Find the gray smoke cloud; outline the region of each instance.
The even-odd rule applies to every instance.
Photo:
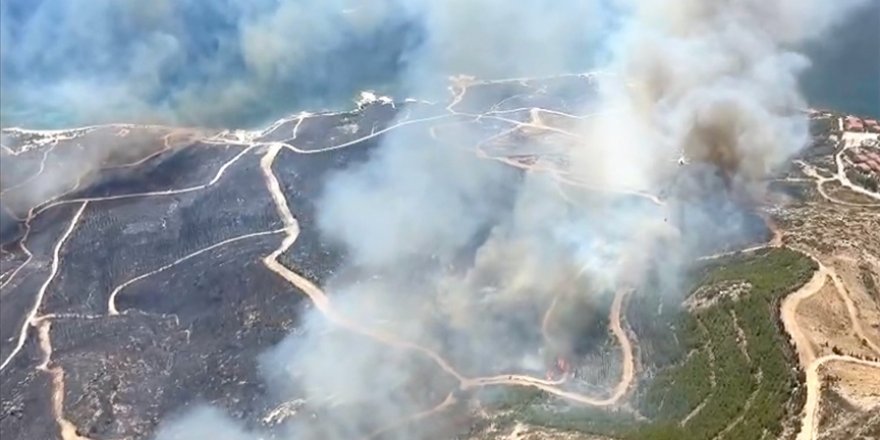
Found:
[[[0,5],[0,71],[4,98],[1,109],[3,125],[53,128],[109,122],[159,122],[219,126],[252,126],[276,118],[279,112],[344,104],[360,89],[382,87],[403,92],[409,91],[407,80],[416,69],[443,79],[440,70],[504,76],[512,73],[551,72],[560,66],[583,67],[583,51],[568,44],[546,46],[543,41],[558,41],[561,36],[585,46],[598,34],[600,22],[590,23],[589,2],[568,2],[566,8],[547,8],[548,2],[532,1],[513,7],[500,2],[434,2],[427,0],[334,0],[326,1],[290,0],[158,1],[152,2],[96,0],[10,0]],[[544,63],[530,65],[516,61],[514,53],[543,52]],[[502,20],[522,31],[504,37],[492,31]],[[536,27],[527,22],[534,15],[552,19],[553,27]],[[412,48],[422,45],[431,46],[431,58]],[[467,42],[470,50],[462,50],[462,43]]]
[[[366,162],[331,176],[318,203],[320,234],[349,250],[347,265],[324,287],[340,314],[367,327],[386,331],[440,353],[467,376],[517,373],[542,374],[547,347],[540,328],[543,311],[560,295],[576,298],[583,307],[582,320],[600,319],[596,312],[614,290],[637,286],[648,270],[663,272],[657,294],[676,295],[688,260],[720,243],[735,243],[749,232],[742,197],[760,190],[760,181],[806,144],[807,126],[796,78],[809,62],[793,48],[826,33],[863,1],[829,2],[822,0],[731,1],[677,0],[558,2],[527,1],[517,4],[485,0],[464,2],[406,2],[407,10],[423,19],[426,41],[410,54],[404,80],[413,91],[432,90],[438,75],[450,70],[489,75],[542,73],[567,67],[573,52],[606,53],[605,74],[599,78],[599,100],[583,106],[599,114],[572,127],[582,139],[569,144],[567,173],[594,188],[586,192],[559,183],[546,173],[515,173],[502,164],[478,158],[467,149],[486,135],[477,125],[460,124],[440,145],[433,145],[422,131],[391,131],[380,149]],[[300,399],[326,410],[316,422],[295,418],[283,428],[299,438],[351,439],[436,405],[455,384],[418,352],[397,349],[332,326],[315,310],[307,310],[304,327],[263,357],[261,367],[283,398]],[[167,422],[157,439],[205,438],[228,421],[217,421],[217,413],[200,409],[194,415]],[[283,49],[280,39],[253,43],[270,49],[251,61],[261,75],[277,74],[276,56],[295,64],[301,54]],[[444,427],[433,424],[409,424],[388,434],[391,439],[441,438]],[[582,34],[618,22],[610,37],[590,40],[602,47],[584,48]],[[611,195],[607,192],[665,194],[665,204],[634,196]],[[263,436],[230,428],[233,439]],[[519,139],[520,143],[541,147],[540,135]]]
[[[195,0],[173,1],[44,0],[40,1],[11,0],[0,5],[3,34],[0,68],[4,98],[2,108],[4,125],[48,126],[52,127],[107,122],[169,122],[204,125],[251,125],[276,116],[277,112],[315,105],[330,105],[353,95],[361,87],[395,81],[399,58],[411,39],[398,37],[405,31],[409,17],[401,2],[393,0],[360,1],[342,0],[319,2],[297,0],[278,2],[270,0],[205,2]]]
[[[494,163],[475,160],[472,152],[458,148],[440,148],[422,147],[430,142],[427,134],[392,134],[386,139],[382,148],[368,163],[356,166],[333,178],[326,186],[326,196],[319,207],[319,220],[324,233],[347,244],[351,250],[353,260],[358,264],[373,267],[387,267],[424,254],[426,249],[443,258],[448,258],[468,242],[479,229],[486,226],[499,211],[509,189],[506,184],[513,173]],[[450,139],[450,145],[470,146],[479,141],[477,133],[457,133],[458,139]],[[449,216],[460,212],[470,212],[469,216]],[[377,215],[377,210],[393,214]]]
[[[177,147],[191,144],[194,140],[207,136],[207,131],[154,126],[108,125],[56,131],[27,130],[14,128],[4,130],[0,136],[0,145],[4,149],[0,163],[0,211],[25,219],[29,211],[79,189],[106,182],[123,174],[133,176],[132,170],[143,171],[150,164],[128,167],[155,153],[159,153],[165,147]],[[14,157],[10,151],[18,151],[18,157]],[[3,216],[4,226],[9,217]]]

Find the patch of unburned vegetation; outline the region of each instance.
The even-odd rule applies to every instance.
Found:
[[[870,297],[871,297],[876,301],[880,302],[880,286],[879,288],[871,267],[867,264],[863,264],[859,266],[859,268],[861,281]]]
[[[724,439],[749,440],[779,437],[785,420],[792,420],[800,410],[802,403],[795,357],[778,317],[779,304],[782,298],[808,281],[816,269],[812,260],[794,251],[783,249],[770,249],[752,254],[734,256],[697,269],[693,275],[695,296],[711,291],[732,293],[713,296],[714,300],[702,307],[691,309],[681,307],[674,313],[664,312],[655,305],[634,301],[631,307],[651,305],[650,313],[627,313],[632,316],[655,314],[669,319],[663,327],[669,329],[665,334],[643,335],[635,329],[640,341],[667,338],[676,340],[677,353],[652,374],[634,394],[631,404],[643,417],[637,417],[629,410],[568,407],[547,404],[551,398],[539,393],[528,393],[521,402],[507,405],[510,419],[530,424],[636,440],[711,439],[724,432]],[[746,295],[732,295],[745,286],[750,286]],[[660,349],[661,354],[670,355],[669,349]],[[646,359],[648,365],[658,365]]]
[[[737,301],[740,297],[748,294],[752,287],[750,283],[737,280],[731,280],[708,285],[701,286],[686,299],[685,304],[686,308],[693,312],[699,311],[717,305],[719,301],[726,300]]]

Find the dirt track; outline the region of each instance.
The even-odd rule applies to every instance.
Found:
[[[835,291],[845,304],[852,334],[864,341],[865,345],[879,355],[880,349],[866,335],[855,307],[842,280],[834,269],[822,263],[817,257],[802,249],[795,249],[814,260],[818,267],[811,280],[799,289],[786,297],[781,306],[781,317],[784,327],[795,345],[801,367],[805,370],[805,385],[807,392],[807,398],[803,409],[800,429],[796,440],[817,440],[819,425],[818,415],[821,403],[821,393],[823,382],[820,370],[823,365],[829,362],[845,362],[880,368],[880,363],[861,359],[855,357],[835,354],[818,357],[813,343],[798,321],[798,307],[802,301],[816,294],[831,281]]]
[[[618,402],[629,388],[634,376],[634,367],[632,345],[626,333],[622,328],[620,318],[625,291],[621,290],[616,293],[610,312],[610,328],[617,338],[623,351],[623,374],[620,381],[609,398],[601,399],[563,390],[557,387],[565,380],[551,381],[518,374],[501,375],[491,377],[467,378],[457,371],[449,362],[436,352],[412,342],[404,340],[395,335],[366,327],[347,318],[336,311],[327,295],[316,285],[277,261],[278,257],[293,245],[299,234],[299,226],[288,205],[279,183],[271,168],[274,161],[282,146],[277,144],[270,147],[261,162],[267,185],[283,221],[287,235],[278,249],[262,260],[268,268],[305,293],[319,311],[333,323],[376,340],[390,346],[418,352],[428,357],[445,372],[456,379],[463,390],[491,386],[524,386],[537,388],[560,397],[582,404],[596,406],[609,406]]]
[[[820,396],[822,388],[822,378],[819,370],[825,363],[832,362],[843,362],[863,365],[880,369],[880,362],[876,362],[858,359],[849,356],[835,355],[828,355],[814,360],[806,369],[806,378],[807,396],[801,428],[796,440],[816,440],[819,434],[818,430],[819,426],[817,415],[820,407]]]
[[[212,249],[254,236],[283,233],[284,237],[276,250],[263,259],[265,266],[306,294],[319,312],[336,325],[372,338],[391,347],[413,351],[430,359],[447,374],[455,378],[462,390],[493,386],[520,386],[536,388],[579,404],[595,406],[612,406],[620,402],[630,388],[635,375],[633,345],[622,325],[621,316],[627,290],[621,289],[616,292],[609,314],[609,328],[620,344],[623,361],[621,377],[608,398],[597,398],[560,388],[567,379],[551,380],[516,374],[471,378],[463,376],[452,364],[439,354],[427,348],[393,334],[370,328],[347,318],[334,309],[330,298],[316,285],[279,262],[277,258],[295,244],[300,232],[298,222],[291,211],[272,166],[281,149],[286,149],[299,154],[310,154],[345,148],[404,126],[438,121],[449,118],[489,118],[514,126],[514,130],[524,128],[545,131],[576,137],[578,136],[544,124],[540,117],[541,109],[531,109],[532,122],[521,122],[501,116],[502,111],[490,111],[485,114],[475,115],[454,111],[453,107],[465,94],[467,87],[463,87],[448,108],[449,113],[441,116],[403,121],[355,140],[317,150],[303,150],[287,142],[259,142],[254,140],[284,123],[297,119],[299,124],[310,115],[304,114],[279,121],[260,133],[243,132],[223,133],[199,140],[204,144],[233,145],[244,147],[238,154],[223,164],[209,181],[191,187],[105,197],[66,199],[62,198],[79,187],[80,182],[71,190],[40,203],[30,209],[25,220],[25,238],[29,231],[30,221],[52,207],[74,203],[81,204],[79,212],[73,219],[70,228],[57,244],[53,266],[53,276],[60,262],[59,249],[90,202],[144,197],[167,196],[207,189],[221,179],[225,171],[246,154],[265,149],[260,165],[268,188],[284,226],[283,230],[261,232],[230,238],[185,256],[171,263],[132,279],[114,289],[107,304],[108,316],[123,313],[116,308],[115,298],[128,285],[167,269],[187,259]],[[54,315],[37,316],[40,302],[39,298],[19,336],[19,346],[3,362],[0,371],[14,358],[28,336],[28,326],[39,326],[39,339],[49,361],[51,354],[51,341],[48,334]],[[655,196],[622,189],[589,187],[572,179],[558,169],[541,169],[537,166],[532,171],[548,172],[558,181],[596,191],[631,194],[647,198],[658,204],[664,203]],[[63,416],[63,399],[57,402],[57,418],[64,440],[80,439],[74,427]],[[117,167],[137,166],[166,151],[176,148],[169,133],[163,139],[163,148],[133,162],[122,164]],[[40,370],[53,375],[56,396],[63,398],[63,372],[58,368],[50,368],[47,362]],[[457,400],[451,395],[434,409],[411,416],[408,420],[417,420],[443,410],[454,404]],[[60,140],[77,137],[78,130],[52,132],[54,146]],[[18,270],[30,264],[30,258],[5,276],[4,285],[18,275]],[[552,111],[547,112],[576,119],[583,117]],[[123,124],[112,124],[123,130],[129,126]],[[505,161],[503,157],[485,157],[491,159]]]
[[[801,364],[805,366],[810,364],[816,357],[812,344],[797,322],[797,309],[801,301],[817,293],[827,283],[828,273],[821,265],[809,282],[796,291],[786,297],[781,306],[781,319],[786,330],[789,334],[795,345]]]
[[[831,361],[848,362],[880,368],[880,363],[860,359],[849,356],[837,355],[828,355],[817,358],[811,341],[797,321],[797,309],[800,303],[818,292],[826,285],[829,277],[835,280],[835,290],[841,287],[836,279],[838,275],[817,261],[818,268],[809,282],[796,291],[787,296],[781,306],[781,318],[786,331],[790,336],[796,348],[801,366],[805,369],[806,373],[805,385],[807,390],[807,399],[804,407],[800,430],[796,440],[815,440],[818,435],[818,423],[817,416],[820,405],[820,395],[822,387],[822,380],[819,370],[822,365]],[[857,317],[851,314],[851,323],[854,333],[861,335],[861,327]],[[847,293],[838,291],[843,295]]]

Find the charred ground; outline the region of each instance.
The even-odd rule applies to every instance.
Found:
[[[328,174],[361,163],[377,151],[385,134],[393,130],[417,130],[426,144],[463,124],[493,140],[476,145],[477,156],[511,165],[510,179],[517,179],[537,161],[552,169],[560,152],[510,150],[516,139],[553,126],[565,127],[567,117],[552,112],[537,120],[535,108],[561,112],[588,112],[579,104],[595,93],[590,76],[572,76],[538,81],[479,82],[464,78],[453,87],[453,104],[370,100],[351,112],[293,115],[258,133],[133,126],[106,126],[61,132],[4,131],[2,151],[0,345],[2,399],[0,434],[15,439],[59,439],[59,420],[70,422],[81,436],[93,439],[149,439],[160,421],[188,407],[205,402],[221,408],[248,426],[270,429],[291,417],[312,418],[318,427],[325,411],[360,412],[370,401],[338,405],[291,400],[300,384],[278,383],[259,375],[261,354],[301,327],[302,312],[311,306],[304,293],[267,269],[262,260],[283,240],[283,226],[261,165],[267,150],[285,144],[270,167],[302,232],[279,261],[319,285],[339,274],[347,249],[317,232],[317,202]],[[442,436],[488,436],[513,429],[513,420],[544,426],[624,437],[638,435],[748,438],[753,431],[792,436],[803,397],[796,360],[775,313],[783,296],[807,281],[815,265],[796,251],[772,249],[696,265],[693,286],[683,286],[683,294],[704,285],[719,290],[732,283],[750,283],[754,297],[719,301],[714,307],[696,311],[685,308],[679,299],[637,291],[624,301],[623,328],[636,342],[637,383],[613,410],[580,411],[540,393],[454,392],[450,415],[459,422]],[[606,395],[623,376],[621,345],[608,328],[613,292],[590,304],[560,298],[562,310],[549,334],[559,333],[559,348],[546,359],[549,373],[575,377],[574,390]],[[821,250],[828,242],[812,244],[808,231],[824,211],[839,219],[834,202],[870,203],[837,187],[821,201],[804,171],[795,166],[774,182],[785,202],[750,217],[746,241],[732,242],[722,234],[694,247],[708,254],[744,248],[769,238],[763,216],[782,217],[790,241]],[[436,366],[426,362],[422,381],[377,393],[376,400],[405,394],[428,411],[454,386],[437,377]],[[799,160],[819,175],[832,176],[840,145],[825,140],[833,126],[814,132],[820,141]],[[651,205],[651,194],[597,193],[574,182],[562,182],[573,203],[600,197],[623,203]],[[486,401],[501,417],[475,418],[463,401]],[[542,311],[523,314],[523,322],[534,322],[536,331],[524,338],[543,345],[540,329]],[[72,169],[62,165],[84,155],[101,166]],[[491,375],[497,371],[456,358],[464,369]],[[382,420],[367,420],[361,427],[366,434],[384,428]],[[856,219],[871,215],[873,207],[854,206]],[[760,426],[743,421],[743,414],[761,415]],[[63,371],[61,388],[48,370]],[[613,426],[622,422],[636,430],[622,431]],[[840,427],[851,422],[834,419],[826,422]],[[861,262],[872,281],[870,260]],[[61,412],[52,403],[60,390]],[[673,184],[664,192],[686,191]],[[471,255],[462,255],[461,266],[469,264]],[[376,344],[365,338],[355,344]]]

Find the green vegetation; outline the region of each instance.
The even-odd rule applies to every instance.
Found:
[[[866,263],[859,266],[861,280],[866,289],[868,294],[876,300],[880,302],[880,289],[877,284],[875,280],[870,267]]]
[[[880,188],[880,182],[875,178],[870,175],[859,172],[849,171],[847,174],[848,178],[856,185],[871,191],[878,191],[878,188]]]
[[[532,394],[528,402],[514,407],[515,418],[532,424],[608,435],[633,440],[711,439],[724,432],[723,439],[748,440],[777,437],[782,428],[781,421],[788,416],[798,379],[793,368],[794,358],[777,317],[780,298],[807,282],[815,270],[815,262],[798,253],[784,249],[773,249],[750,255],[734,257],[699,269],[693,274],[694,288],[729,281],[747,281],[753,289],[741,298],[723,298],[715,306],[692,313],[678,309],[673,339],[679,342],[678,355],[636,394],[636,407],[650,422],[640,421],[627,413],[588,408],[573,408],[562,411],[548,406],[544,397]],[[671,350],[652,350],[667,355]],[[653,306],[652,312],[656,315],[657,307]]]
[[[769,184],[770,191],[788,196],[798,201],[807,201],[815,191],[815,185],[811,182],[807,183],[802,181],[793,182],[789,181],[774,181]]]
[[[836,118],[817,118],[810,120],[809,127],[811,136],[815,137],[822,136],[826,137],[838,131],[837,121]]]
[[[695,352],[689,357],[677,368],[662,371],[654,380],[654,384],[663,384],[667,386],[651,386],[643,398],[641,409],[644,416],[655,419],[661,416],[670,419],[683,419],[695,408],[711,395],[710,371],[711,367],[709,351],[705,349]]]

